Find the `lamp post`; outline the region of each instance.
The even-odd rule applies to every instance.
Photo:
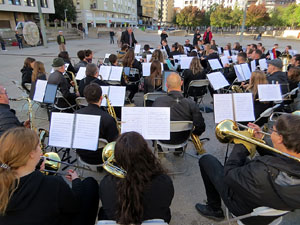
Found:
[[[242,27],[240,37],[240,41],[242,44],[243,38],[243,34],[245,30],[245,24],[246,18],[247,6],[248,0],[245,0],[244,5],[244,11],[243,16]]]
[[[46,30],[44,20],[42,13],[40,1],[39,0],[37,1],[37,5],[40,21],[41,31],[43,40],[43,44],[46,49],[48,47],[47,43]]]

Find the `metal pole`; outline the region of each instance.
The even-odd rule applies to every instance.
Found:
[[[37,0],[37,5],[40,21],[41,31],[43,40],[43,44],[46,49],[48,47],[47,43],[46,30],[44,20],[42,13],[41,7],[40,0]]]
[[[243,17],[242,26],[240,37],[240,43],[242,43],[243,39],[243,34],[245,30],[245,23],[246,19],[247,7],[248,0],[245,0],[244,9]]]

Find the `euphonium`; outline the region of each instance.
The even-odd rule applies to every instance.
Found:
[[[285,156],[292,159],[296,160],[300,163],[300,159],[296,157],[286,153],[280,151],[272,147],[267,145],[263,140],[258,140],[254,138],[249,138],[238,132],[239,130],[237,123],[231,120],[224,120],[218,124],[215,131],[217,139],[222,143],[229,143],[233,141],[235,138],[240,139],[247,142],[263,148]]]
[[[203,145],[200,140],[198,136],[194,134],[191,135],[192,141],[195,147],[198,154],[201,155],[205,153],[206,153],[206,151],[203,146]]]
[[[120,134],[120,125],[117,119],[116,114],[114,108],[111,104],[109,99],[107,95],[104,95],[105,99],[106,97],[107,104],[107,108],[108,112],[115,120],[117,124],[117,127]]]
[[[125,178],[126,174],[126,171],[123,169],[115,165],[116,161],[115,162],[114,154],[115,146],[116,142],[110,142],[112,143],[108,143],[103,149],[102,155],[103,163],[104,161],[103,167],[106,171],[115,176],[121,178]]]

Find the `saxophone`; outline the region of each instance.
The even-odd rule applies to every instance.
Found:
[[[115,119],[119,133],[119,134],[121,133],[120,128],[121,123],[117,120],[117,117],[113,106],[112,106],[108,97],[109,96],[105,94],[105,95],[102,96],[106,99],[107,103],[107,109],[109,114]]]

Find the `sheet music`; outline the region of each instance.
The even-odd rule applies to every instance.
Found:
[[[150,76],[150,73],[151,63],[142,63],[142,68],[143,76]]]
[[[243,73],[245,79],[248,80],[249,80],[251,76],[251,72],[249,67],[247,63],[243,64],[241,64],[241,66]]]
[[[236,74],[238,81],[239,82],[245,81],[246,80],[243,74],[243,71],[241,65],[234,65],[235,74]]]
[[[232,95],[230,94],[215,94],[213,95],[214,101],[214,111],[215,123],[218,123],[226,119],[234,120],[233,107]]]
[[[237,63],[237,55],[232,55],[231,58],[233,63]]]
[[[102,77],[103,80],[108,80],[110,75],[111,67],[112,66],[106,66],[102,65],[100,68],[99,73]]]
[[[109,90],[109,86],[101,86],[102,92],[102,96],[107,95],[108,97]],[[107,106],[107,103],[106,98],[103,97],[101,104],[101,106]]]
[[[121,133],[133,131],[140,133],[145,139],[150,140],[170,140],[170,108],[168,107],[122,107],[122,118]]]
[[[141,45],[140,44],[136,44],[135,47],[134,52],[135,54],[139,54],[140,53]]]
[[[65,63],[65,70],[67,70],[70,64],[69,63]]]
[[[181,67],[181,69],[189,69],[190,65],[191,62],[194,57],[181,57],[180,63]]]
[[[207,61],[209,62],[211,69],[212,67],[212,70],[222,69],[222,65],[220,63],[218,59],[212,59]]]
[[[256,60],[252,60],[251,63],[251,70],[253,73],[256,69]]]
[[[164,71],[164,64],[163,63],[161,63],[161,70],[162,72]],[[150,69],[151,69],[151,68]],[[150,70],[151,71],[151,70]]]
[[[175,55],[174,54],[173,59],[176,60],[180,61],[181,55]]]
[[[253,121],[255,120],[254,109],[253,101],[253,97],[252,93],[234,93],[233,96],[234,109],[235,117],[235,121],[243,122],[246,121]]]
[[[188,54],[189,51],[190,53],[190,48],[189,47],[185,47],[184,45],[184,53],[187,54]]]
[[[126,91],[126,87],[124,86],[110,86],[109,89],[109,99],[111,103],[112,106],[124,106],[125,96]]]
[[[74,131],[73,145],[72,147],[76,149],[84,149],[89,150],[96,151],[98,147],[99,138],[100,116],[94,115],[93,115],[76,114],[75,133]]]
[[[155,50],[156,49],[150,48],[150,52],[153,53]]]
[[[110,58],[108,57],[112,54],[106,53],[105,56],[105,58]]]
[[[235,50],[231,50],[232,56],[234,55],[238,55],[239,51]]]
[[[53,112],[51,115],[50,127],[49,136],[49,145],[51,146],[69,148],[71,147],[72,138],[73,126],[74,119],[75,115],[70,113],[65,113]]]
[[[135,56],[135,58],[138,62],[139,61],[142,59],[142,56]]]
[[[33,100],[39,102],[43,102],[45,94],[47,83],[47,81],[46,80],[42,80],[38,79],[37,81],[36,79],[36,84],[34,93]]]
[[[116,66],[112,66],[111,69],[110,73],[109,80],[114,81],[121,81],[122,71],[123,73],[123,67]]]
[[[148,62],[149,63],[152,57],[152,54],[147,54],[146,57],[146,62]]]
[[[228,56],[226,57],[230,56],[230,54],[229,50],[224,50],[223,54],[224,52],[224,56]]]
[[[281,101],[282,99],[282,95],[281,91],[280,84],[259,84],[258,87],[258,91],[259,101],[263,102],[264,101]]]
[[[263,71],[268,69],[268,65],[266,59],[264,58],[259,60],[260,70],[262,70]]]
[[[219,89],[229,85],[228,81],[225,79],[224,75],[220,72],[215,72],[213,73],[207,74],[207,76],[210,82],[214,89],[215,90],[219,90]]]
[[[274,55],[272,51],[273,50],[269,50],[270,59],[273,60],[274,59]]]
[[[227,56],[221,56],[220,58],[223,66],[224,68],[226,64],[230,64]]]
[[[222,53],[222,48],[221,47],[217,47],[218,51],[218,54],[221,55]]]
[[[78,73],[77,71],[76,80],[81,80],[86,77],[86,67],[80,67]]]

